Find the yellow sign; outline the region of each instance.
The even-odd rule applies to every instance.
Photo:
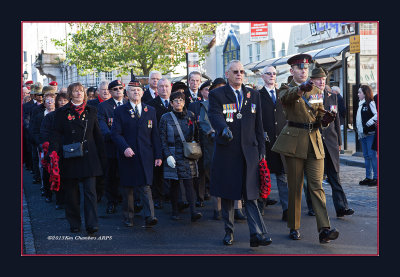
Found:
[[[354,35],[349,37],[350,45],[350,53],[352,54],[356,53],[360,53],[360,35]]]

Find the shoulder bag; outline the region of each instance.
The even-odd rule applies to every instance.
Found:
[[[88,120],[85,120],[86,124],[85,126],[84,133],[83,137],[82,142],[73,143],[71,144],[63,145],[63,157],[66,159],[78,157],[83,157],[83,144],[86,132]]]

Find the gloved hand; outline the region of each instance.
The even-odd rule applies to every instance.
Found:
[[[225,127],[223,130],[221,135],[222,137],[223,138],[228,142],[232,141],[233,137],[233,135],[229,128],[230,127]]]
[[[336,117],[336,113],[332,111],[331,112],[327,111],[326,111],[321,120],[321,123],[323,127],[327,127]]]
[[[299,89],[304,92],[308,92],[312,90],[313,86],[313,82],[310,80],[308,80],[304,82],[299,85]]]
[[[215,131],[211,131],[213,132],[208,133],[208,137],[211,139],[214,139],[215,137]]]
[[[259,157],[259,161],[261,161],[261,160],[266,158],[264,154],[260,154]]]
[[[167,163],[171,168],[175,168],[176,164],[176,162],[173,156],[169,156],[167,159]]]

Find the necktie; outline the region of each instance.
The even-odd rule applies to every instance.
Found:
[[[159,96],[158,95],[158,93],[159,92],[155,91],[154,92],[155,97]]]
[[[270,91],[271,95],[274,105],[276,104],[276,99],[274,90],[272,90]]]
[[[117,102],[117,106],[120,106],[121,104],[121,102]]]
[[[241,109],[241,103],[242,97],[239,90],[234,91],[236,92],[238,100],[238,111],[242,110]]]
[[[164,104],[167,109],[168,105],[168,100],[165,100],[164,103]]]
[[[137,118],[140,118],[140,114],[139,113],[138,108],[139,107],[135,106],[135,110],[134,111]]]

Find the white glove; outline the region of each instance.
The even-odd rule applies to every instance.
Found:
[[[175,168],[176,164],[176,162],[173,156],[169,156],[167,159],[167,163],[171,168]]]

